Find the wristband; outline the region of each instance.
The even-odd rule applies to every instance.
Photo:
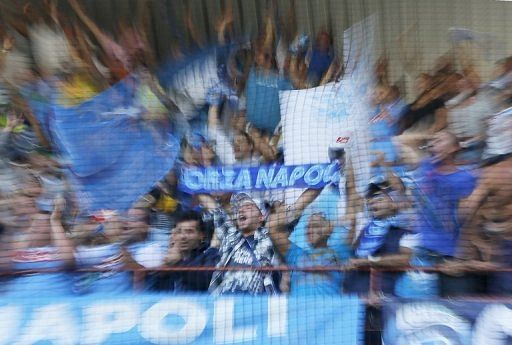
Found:
[[[249,122],[248,121],[245,128],[245,132],[248,133],[249,133],[250,129],[252,128],[252,124]]]
[[[381,257],[375,257],[371,255],[368,256],[368,261],[372,263],[375,263],[381,261]]]

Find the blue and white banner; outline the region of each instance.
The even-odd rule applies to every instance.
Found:
[[[207,193],[219,191],[237,191],[277,189],[294,188],[309,188],[318,189],[332,182],[337,182],[339,178],[339,166],[336,162],[329,164],[297,165],[295,166],[273,165],[254,167],[222,167],[224,166],[203,168],[195,167],[188,167],[183,169],[179,183],[179,188],[184,192],[192,194],[197,193]]]
[[[121,297],[92,296],[69,299],[48,300],[44,299],[2,300],[0,306],[0,344],[37,344],[41,343],[62,344],[218,344],[321,344],[352,345],[361,343],[364,312],[361,302],[356,297],[322,296],[298,298],[278,297],[257,297],[243,296],[224,298],[215,298],[205,295],[173,296],[154,294],[143,294]]]
[[[459,301],[426,301],[401,303],[397,301],[386,303],[384,308],[385,316],[385,329],[383,339],[385,345],[431,345],[435,344],[452,345],[512,345],[512,303],[494,303]]]

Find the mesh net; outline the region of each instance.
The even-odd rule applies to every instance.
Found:
[[[0,2],[0,256],[0,343],[11,344],[382,344],[509,344],[512,334],[507,322],[512,285],[510,220],[512,129],[511,116],[512,60],[508,55],[507,20],[512,4],[488,0],[418,1],[400,0],[166,1],[5,1]]]

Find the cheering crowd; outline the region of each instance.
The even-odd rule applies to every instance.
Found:
[[[119,21],[114,32],[102,31],[77,0],[67,0],[65,12],[53,1],[16,7],[0,26],[0,99],[2,131],[0,135],[0,266],[9,275],[2,275],[1,294],[9,296],[29,296],[33,294],[59,296],[98,293],[113,294],[134,291],[133,269],[149,268],[142,283],[145,290],[174,293],[189,292],[268,294],[368,294],[370,283],[368,268],[383,269],[378,286],[384,294],[421,298],[483,294],[499,295],[512,293],[512,272],[498,272],[512,263],[512,184],[507,181],[512,168],[512,120],[510,106],[512,86],[512,58],[498,61],[491,81],[483,80],[461,48],[449,58],[442,56],[434,68],[419,75],[415,82],[416,99],[408,104],[401,89],[390,80],[388,61],[380,58],[372,72],[374,83],[365,95],[372,111],[366,115],[371,154],[365,158],[372,172],[363,193],[355,186],[362,180],[353,166],[350,148],[342,144],[328,149],[331,160],[338,163],[340,179],[321,188],[304,190],[292,201],[283,189],[228,191],[191,195],[178,188],[182,170],[192,168],[284,165],[286,140],[279,112],[279,91],[332,86],[344,78],[344,67],[333,48],[333,38],[327,30],[310,37],[297,31],[293,13],[278,13],[271,5],[255,38],[241,43],[233,38],[233,11],[228,5],[217,25],[217,42],[201,42],[189,10],[185,17],[187,35],[192,38],[191,48],[173,42],[165,60],[172,73],[162,73],[149,39],[150,8],[141,7],[136,22]],[[130,77],[135,81],[133,101],[120,100],[118,108],[108,109],[110,116],[127,116],[151,137],[155,153],[165,155],[168,132],[180,139],[176,163],[125,209],[87,209],[70,176],[76,173],[72,155],[64,150],[60,131],[42,121],[32,106],[37,101],[72,109]],[[125,149],[91,140],[91,148],[114,154]],[[103,194],[133,187],[120,180]],[[203,59],[187,64],[195,53],[204,51]],[[435,267],[438,273],[416,268]],[[304,237],[294,236],[300,227]],[[213,43],[218,49],[204,48]]]

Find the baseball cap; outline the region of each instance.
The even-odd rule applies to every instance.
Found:
[[[370,198],[374,196],[380,192],[383,192],[388,193],[390,189],[390,185],[386,178],[383,176],[373,176],[375,177],[371,178],[368,187],[366,197]]]
[[[265,218],[268,214],[268,210],[266,206],[264,201],[258,198],[253,198],[249,193],[243,192],[239,192],[241,193],[234,194],[231,198],[230,202],[233,207],[235,212],[238,212],[238,209],[244,205],[249,203],[254,204],[260,211],[261,213]]]

